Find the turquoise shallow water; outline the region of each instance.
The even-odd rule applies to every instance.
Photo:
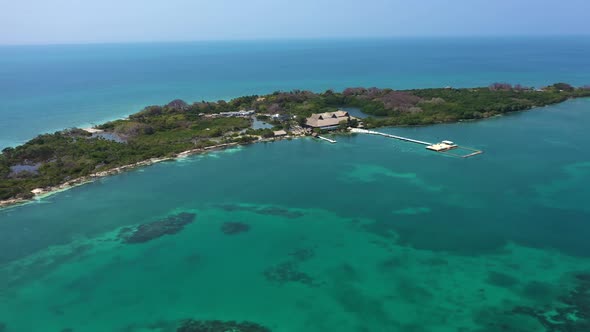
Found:
[[[254,145],[158,164],[62,192],[28,205],[0,210],[0,321],[7,331],[173,331],[176,321],[186,318],[255,321],[277,331],[450,331],[473,332],[509,331],[532,332],[552,331],[542,317],[558,320],[554,312],[566,308],[570,331],[587,331],[587,294],[576,275],[590,272],[590,208],[586,202],[590,194],[590,153],[584,144],[589,144],[590,98],[483,121],[415,128],[386,128],[381,130],[428,141],[448,139],[486,151],[483,155],[466,160],[438,155],[418,146],[372,136],[337,136],[337,145],[306,139]],[[196,213],[196,220],[180,232],[140,244],[125,244],[117,237],[123,228],[158,220],[180,212]],[[230,235],[221,232],[225,222],[241,222],[251,227],[246,232]]]
[[[242,95],[269,93],[277,90],[304,89],[319,91],[359,86],[401,89],[450,86],[461,87],[486,86],[497,81],[539,86],[564,81],[577,85],[590,84],[590,37],[549,37],[545,38],[482,38],[341,40],[177,43],[159,44],[65,45],[43,46],[0,46],[0,148],[21,143],[43,132],[99,123],[133,113],[150,104],[162,104],[177,98],[193,101],[227,99]]]

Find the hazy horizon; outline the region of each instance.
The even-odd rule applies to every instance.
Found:
[[[55,46],[98,45],[154,44],[174,44],[197,43],[211,43],[266,42],[295,42],[299,41],[303,42],[307,41],[311,42],[316,41],[341,41],[345,40],[358,41],[369,41],[373,40],[377,41],[396,40],[463,40],[475,39],[488,40],[508,40],[552,38],[556,39],[579,38],[590,38],[590,33],[586,34],[578,34],[558,35],[554,34],[538,35],[432,35],[410,36],[366,36],[348,37],[344,36],[326,37],[304,37],[282,38],[263,38],[223,39],[161,40],[139,41],[83,41],[36,43],[0,43],[0,47],[23,46]]]
[[[200,1],[174,0],[163,3],[152,1],[131,0],[121,3],[114,0],[79,2],[68,0],[55,0],[50,3],[40,0],[26,0],[8,3],[0,14],[0,45],[91,44],[173,42],[225,41],[397,38],[445,38],[478,37],[485,38],[563,36],[590,36],[590,27],[586,25],[586,13],[590,8],[590,2],[574,0],[558,4],[547,0],[525,0],[517,2],[500,0],[494,2],[461,0],[446,4],[435,0],[422,0],[414,2],[371,0],[363,2],[324,0],[302,0],[295,4],[282,0],[273,1],[257,0],[246,2],[231,0],[213,3]]]

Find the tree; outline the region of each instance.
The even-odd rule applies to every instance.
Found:
[[[2,150],[2,153],[8,156],[9,155],[15,151],[16,150],[12,147],[7,147]]]
[[[297,121],[300,126],[302,126],[302,127],[306,125],[307,121],[308,120],[304,117],[301,116],[297,118]]]
[[[272,104],[268,107],[268,112],[272,114],[276,114],[281,112],[283,111],[280,105],[276,103]]]
[[[223,131],[219,128],[214,128],[214,129],[209,131],[209,136],[212,137],[219,137],[223,135]]]
[[[489,89],[493,91],[508,91],[512,89],[512,85],[507,83],[501,83],[497,82],[490,85]]]
[[[175,99],[167,104],[166,107],[166,108],[171,109],[177,111],[183,111],[187,109],[188,109],[188,104],[184,101],[180,99]]]
[[[343,120],[339,122],[338,127],[339,130],[346,130],[348,126],[348,122],[347,120]]]
[[[261,134],[261,136],[265,138],[269,138],[274,137],[274,132],[270,129],[264,129]]]
[[[570,92],[575,90],[574,87],[569,84],[565,83],[557,83],[553,85],[554,88],[561,91],[566,91]]]

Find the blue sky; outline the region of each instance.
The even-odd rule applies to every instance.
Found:
[[[583,35],[590,35],[590,24],[586,23],[590,10],[590,0],[404,0],[230,0],[0,0],[0,44],[25,44],[123,42],[289,38],[440,36]]]

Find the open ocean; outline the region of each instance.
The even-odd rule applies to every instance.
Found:
[[[590,332],[590,140],[590,99],[579,99],[552,106],[480,121],[421,127],[379,129],[388,132],[427,141],[450,140],[486,151],[482,155],[462,160],[426,151],[422,146],[366,135],[336,136],[337,145],[306,139],[252,145],[166,162],[107,178],[20,206],[0,210],[0,332],[172,332],[182,319],[251,321],[276,331],[411,332]],[[590,84],[590,39],[492,39],[315,41],[10,47],[0,47],[0,146],[12,145],[46,131],[124,116],[152,103],[162,103],[178,97],[188,101],[224,98],[291,88],[318,90],[356,86],[394,87],[479,86],[501,81],[537,86],[562,80],[577,85]],[[131,227],[167,218],[183,212],[197,215],[182,231],[143,243],[126,243],[121,237]]]
[[[362,86],[400,89],[449,86],[460,87],[486,86],[498,81],[537,87],[561,81],[576,85],[590,84],[590,37],[478,39],[426,39],[281,41],[263,42],[216,42],[149,44],[61,45],[55,46],[0,46],[0,148],[21,143],[39,134],[74,126],[90,126],[137,112],[147,105],[166,103],[177,98],[193,101],[228,99],[242,95],[270,93],[277,90],[304,89],[316,91]]]

